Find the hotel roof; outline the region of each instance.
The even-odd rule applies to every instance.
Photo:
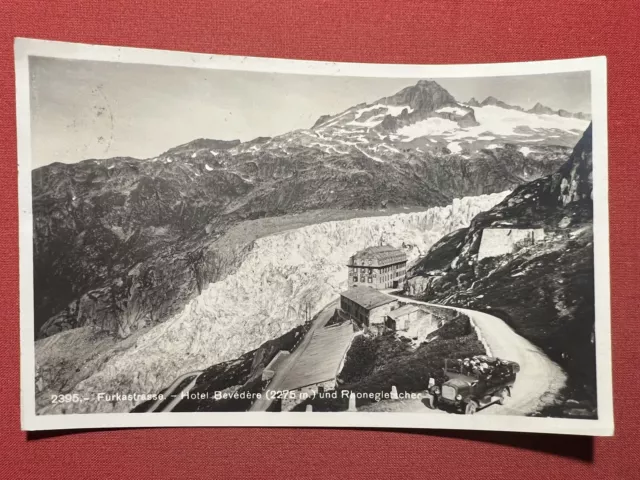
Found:
[[[405,262],[407,261],[407,256],[403,251],[387,245],[383,245],[379,246],[372,246],[358,252],[349,258],[349,266],[371,266],[380,267]]]

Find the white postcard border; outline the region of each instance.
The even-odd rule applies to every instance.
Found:
[[[201,54],[172,51],[90,45],[17,38],[15,43],[16,92],[18,164],[20,280],[21,391],[21,425],[23,430],[45,430],[99,428],[202,426],[241,427],[349,427],[414,429],[418,428],[510,431],[613,436],[613,409],[611,355],[608,196],[607,104],[607,82],[606,57],[493,64],[447,65],[401,65],[342,63]],[[594,255],[598,420],[507,416],[426,415],[418,413],[362,412],[313,412],[137,413],[35,415],[35,365],[33,287],[33,268],[29,68],[28,56],[145,64],[197,68],[314,75],[401,78],[442,78],[523,75],[583,71],[591,72],[593,127],[593,157],[598,160],[593,164],[594,234]]]

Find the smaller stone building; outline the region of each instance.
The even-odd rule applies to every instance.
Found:
[[[389,329],[401,331],[406,330],[413,324],[423,317],[425,314],[419,306],[409,304],[391,311],[387,316],[386,324]]]
[[[386,318],[390,311],[398,306],[398,299],[370,287],[356,286],[340,294],[340,310],[359,325],[365,327],[380,326],[384,326]]]
[[[532,245],[544,239],[545,237],[544,229],[540,228],[487,228],[483,230],[478,253],[478,260],[482,260],[483,258],[499,256],[514,252],[517,248]]]
[[[442,326],[443,321],[440,315],[436,314],[427,306],[411,304],[407,304],[390,312],[387,317],[386,322],[387,329],[394,331],[400,336],[410,339],[417,345],[425,341],[430,334]]]

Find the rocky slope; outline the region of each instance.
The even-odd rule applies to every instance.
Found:
[[[446,207],[436,207],[420,212],[319,223],[259,238],[237,253],[237,269],[226,277],[203,288],[202,292],[166,321],[150,329],[139,329],[120,342],[105,338],[85,327],[67,331],[36,342],[38,404],[40,413],[103,411],[128,411],[135,405],[132,401],[50,405],[50,393],[72,391],[87,397],[100,392],[141,393],[158,392],[180,374],[235,358],[303,323],[336,297],[346,287],[348,257],[361,248],[383,242],[404,249],[411,260],[423,255],[438,238],[465,225],[480,212],[503,200],[505,193],[456,200]]]
[[[526,112],[530,113],[537,114],[556,115],[567,118],[576,118],[582,120],[591,120],[591,115],[581,112],[573,113],[563,109],[555,110],[542,104],[539,102]]]
[[[455,198],[503,191],[556,170],[566,159],[583,120],[508,110],[497,104],[473,107],[458,102],[436,82],[424,81],[368,105],[358,105],[336,115],[323,116],[310,130],[299,130],[273,138],[260,137],[248,142],[200,139],[174,148],[154,158],[143,160],[124,158],[85,161],[75,164],[53,164],[33,171],[35,333],[39,339],[72,328],[94,326],[122,338],[163,321],[180,311],[191,298],[235,268],[237,245],[219,242],[233,227],[249,221],[323,209],[351,210],[410,206],[427,207],[447,205]]]
[[[521,186],[496,206],[474,218],[469,227],[456,231],[437,242],[425,257],[415,264],[406,287],[409,294],[425,299],[486,311],[502,318],[523,336],[539,346],[569,373],[569,383],[564,393],[564,399],[553,414],[588,417],[596,415],[594,284],[593,254],[592,153],[591,127],[589,126],[567,162],[553,174]],[[477,259],[487,228],[502,229],[505,234],[505,245],[496,245],[506,250],[504,254]],[[545,236],[534,241],[509,243],[506,236],[509,229],[542,229]]]

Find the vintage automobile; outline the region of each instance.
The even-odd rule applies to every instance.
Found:
[[[482,355],[467,359],[446,359],[444,373],[447,380],[440,384],[434,381],[425,394],[427,405],[431,408],[453,408],[466,414],[473,414],[479,409],[495,403],[504,404],[511,395],[511,391],[516,379],[516,375],[520,370],[519,363]]]

